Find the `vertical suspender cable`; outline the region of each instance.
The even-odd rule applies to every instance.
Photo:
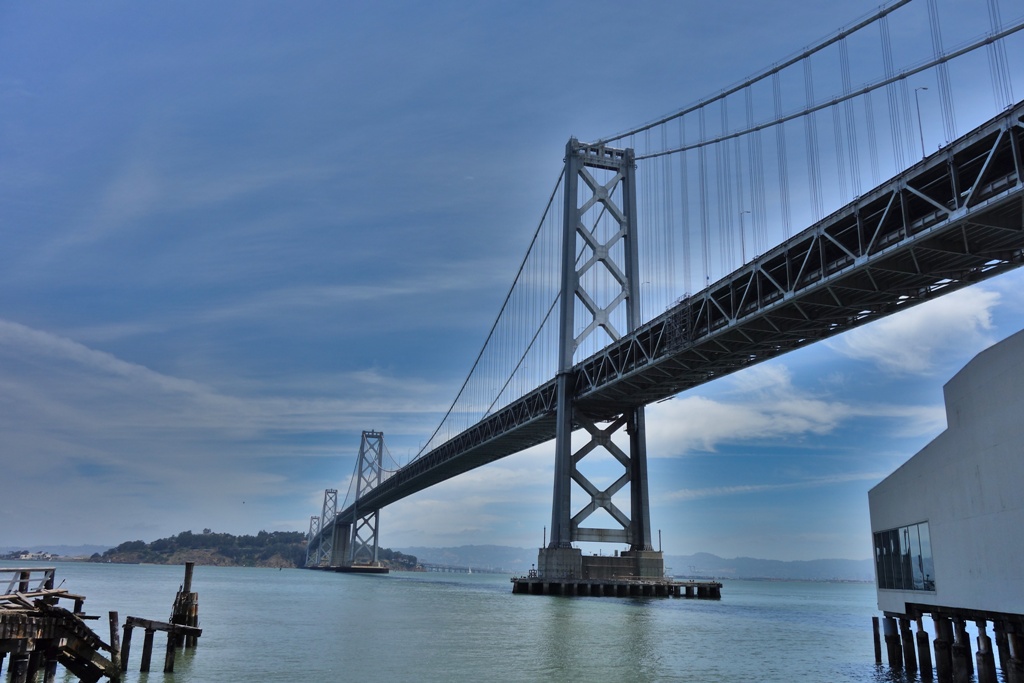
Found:
[[[945,140],[946,144],[956,138],[956,127],[951,88],[947,63],[943,62],[936,66]],[[929,23],[934,56],[937,58],[941,56],[943,52],[940,26],[936,0],[928,0],[928,9]]]
[[[679,158],[680,178],[679,182],[680,192],[680,201],[681,255],[683,274],[682,290],[684,294],[693,291],[690,240],[690,213],[688,180],[688,161],[686,152],[681,152]],[[685,145],[685,130],[684,117],[678,117],[679,124],[681,145]]]
[[[902,128],[899,116],[899,103],[897,95],[897,88],[895,83],[890,83],[885,86],[887,97],[890,129],[895,169],[896,173],[903,170],[905,165]],[[895,70],[893,60],[890,34],[888,24],[888,17],[882,17],[879,22],[884,69],[886,78],[893,78]]]
[[[762,131],[757,129],[749,138],[749,162],[751,178],[751,221],[753,232],[753,248],[754,254],[764,253],[767,249],[767,238],[766,231],[767,223],[764,182]],[[747,121],[748,128],[754,128],[754,112],[752,87],[748,87],[745,92]]]
[[[786,147],[785,124],[781,123],[774,127],[776,131],[778,175],[784,239],[788,239],[791,234],[791,218]],[[772,73],[772,80],[775,115],[777,119],[782,119],[782,104],[781,85],[779,73]]]
[[[878,151],[878,142],[877,129],[875,123],[875,112],[872,94],[870,91],[864,94],[864,98],[869,157],[872,185],[876,185],[880,184],[880,165]]]
[[[664,207],[666,219],[664,223],[664,248],[662,256],[665,270],[665,282],[659,284],[658,291],[663,293],[658,303],[658,308],[650,308],[652,315],[658,310],[668,305],[671,301],[667,293],[677,291],[675,268],[675,235],[676,215],[672,192],[674,184],[672,160],[667,156],[662,159],[662,172],[664,177],[662,189],[663,194],[661,203]],[[662,126],[662,137],[663,147],[668,147],[668,126]]]
[[[734,257],[734,234],[733,227],[736,218],[732,200],[732,187],[730,146],[732,142],[728,140],[715,144],[718,162],[719,233],[720,265],[722,274],[730,272]],[[728,116],[727,98],[723,98],[719,103],[721,120],[721,134],[730,132]]]
[[[861,175],[857,137],[857,128],[853,100],[848,98],[843,102],[847,140],[847,146],[850,156],[850,171],[852,196],[859,196],[861,192]],[[852,81],[850,68],[849,51],[845,37],[839,44],[840,61],[843,95],[847,96],[852,90]]]
[[[737,198],[737,210],[739,214],[739,233],[740,261],[741,265],[746,263],[748,254],[745,227],[744,212],[750,204],[745,192],[744,172],[741,155],[742,151],[742,144],[746,142],[749,157],[750,136],[746,135],[734,141],[734,158]]]
[[[1004,40],[999,40],[988,45],[988,56],[992,78],[992,84],[995,103],[998,109],[1008,108],[1014,101]],[[988,0],[988,10],[991,32],[995,34],[1002,31],[1002,21],[997,0]]]
[[[823,213],[817,127],[816,122],[816,112],[813,112],[804,117],[806,150],[808,169],[808,177],[814,221],[819,221]],[[803,59],[803,68],[806,104],[808,108],[815,106],[812,66],[811,57]]]
[[[707,185],[706,147],[701,146],[698,151],[698,182],[700,201],[700,211],[702,254],[702,268],[700,288],[704,289],[710,281],[709,254],[708,196]],[[699,138],[702,143],[706,138],[705,111],[702,107],[699,111]]]

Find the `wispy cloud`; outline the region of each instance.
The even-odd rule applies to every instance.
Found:
[[[357,388],[379,386],[388,380],[369,370],[348,375],[348,398],[301,398],[259,395],[232,395],[195,380],[172,376],[88,347],[71,339],[0,319],[0,361],[4,368],[0,397],[20,406],[19,413],[32,416],[32,423],[10,423],[9,428],[45,430],[46,424],[73,425],[93,436],[116,433],[122,438],[142,438],[152,433],[181,434],[201,432],[214,439],[239,439],[274,433],[335,433],[340,430],[361,430],[359,422],[376,413],[391,416],[404,412],[423,412],[423,403],[416,400],[396,400],[389,392],[369,391],[363,396]]]
[[[992,311],[1000,303],[1000,294],[982,286],[976,286],[957,291],[850,332],[827,344],[846,357],[870,362],[891,373],[899,375],[928,374],[934,370],[938,359],[943,354],[954,350],[969,356],[992,344]]]
[[[779,483],[763,484],[744,484],[696,489],[684,488],[660,495],[659,498],[669,501],[689,501],[710,498],[730,497],[762,493],[770,493],[794,490],[811,489],[853,482],[866,481],[880,481],[888,473],[868,472],[843,473]]]

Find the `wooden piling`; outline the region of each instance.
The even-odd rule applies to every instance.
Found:
[[[56,647],[48,647],[45,652],[43,667],[44,673],[44,683],[56,683],[56,679],[58,662],[58,651]]]
[[[23,653],[12,653],[10,668],[10,679],[11,683],[27,683],[27,678],[29,662],[29,656],[27,652]]]
[[[147,628],[145,631],[141,666],[140,668],[140,672],[150,672],[154,635],[154,631]]]
[[[872,616],[872,626],[875,661],[876,664],[882,664],[882,659],[881,642],[880,637],[879,618],[876,616]]]
[[[164,666],[163,673],[172,673],[174,668],[175,644],[175,639],[170,631],[168,634],[165,652]]]
[[[34,683],[37,679],[39,669],[41,669],[43,652],[39,649],[34,649],[29,655],[27,674],[28,680]]]
[[[185,562],[185,575],[183,583],[174,600],[170,622],[176,624],[194,627],[198,627],[198,594],[191,591],[194,566],[194,562]],[[195,647],[198,639],[195,635],[180,632],[175,635],[175,645],[182,647]]]
[[[111,652],[111,661],[113,669],[117,671],[122,670],[120,661],[121,655],[119,637],[119,616],[117,611],[110,611],[108,614]]]
[[[127,671],[132,634],[132,627],[127,620],[123,628],[124,628],[124,635],[121,650],[121,660],[120,669],[122,672]]]

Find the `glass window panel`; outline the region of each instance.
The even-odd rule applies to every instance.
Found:
[[[873,533],[873,539],[877,585],[881,589],[914,590],[926,590],[931,591],[935,590],[934,570],[928,522],[921,523]]]
[[[915,590],[924,590],[924,581],[920,542],[918,527],[919,525],[915,524],[908,527],[906,536],[909,540],[909,555],[911,574],[911,582],[909,587]]]
[[[875,567],[876,573],[876,580],[878,588],[888,588],[885,581],[884,558],[884,534],[880,532],[876,532],[873,536],[874,542]]]
[[[888,582],[889,588],[899,588],[898,579],[900,575],[899,560],[899,529],[893,529],[888,532],[889,568],[889,575]]]
[[[924,582],[923,589],[931,591],[935,590],[935,576],[930,539],[929,527],[927,521],[918,525],[921,544],[922,566],[922,572],[924,575]]]
[[[912,580],[910,568],[909,551],[909,540],[907,531],[907,527],[901,527],[898,531],[899,546],[898,571],[895,578],[898,589],[905,589],[912,588]]]

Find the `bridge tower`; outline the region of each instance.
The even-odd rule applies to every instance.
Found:
[[[540,551],[537,567],[543,577],[609,578],[613,575],[661,578],[665,570],[661,552],[652,550],[646,456],[645,413],[642,404],[611,418],[594,419],[577,404],[574,359],[577,348],[590,336],[603,333],[613,343],[641,325],[639,290],[635,161],[633,150],[583,144],[572,137],[566,145],[564,184],[564,212],[561,275],[559,353],[557,372],[557,415],[551,537],[549,545]],[[624,472],[609,487],[601,489],[583,473],[584,457],[602,449],[622,465]],[[624,543],[630,547],[618,557],[584,558],[574,542]],[[596,511],[603,509],[619,528],[595,528],[582,525]],[[590,500],[573,515],[572,494],[573,481]],[[590,438],[577,452],[572,451],[571,433],[582,426]],[[631,504],[628,513],[617,506],[612,498],[628,484]],[[625,429],[628,453],[611,438]]]
[[[314,540],[320,532],[320,522],[321,518],[317,515],[313,515],[310,519],[309,529],[307,537],[307,549],[305,567],[317,566],[319,544],[314,550]]]
[[[325,489],[324,499],[320,521],[320,528],[325,527],[334,520],[337,512],[337,489]],[[319,566],[330,565],[332,560],[334,544],[334,539],[326,534],[319,534],[319,542],[314,561],[313,566]],[[309,564],[307,557],[307,567]]]
[[[363,516],[356,507],[353,517],[354,522],[350,524],[335,524],[334,537],[341,542],[337,544],[339,562],[332,561],[332,566],[340,565],[345,567],[377,565],[378,561],[379,510],[374,510]],[[382,483],[383,474],[384,436],[382,432],[370,431],[363,431],[355,472],[355,490],[354,505],[358,505],[359,498]]]

